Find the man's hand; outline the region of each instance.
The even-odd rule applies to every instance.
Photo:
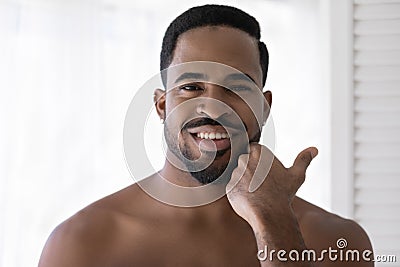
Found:
[[[287,209],[290,205],[293,198],[305,179],[306,170],[313,158],[317,155],[318,151],[315,147],[308,148],[299,153],[293,164],[290,168],[285,168],[281,162],[277,159],[267,147],[256,143],[249,144],[249,154],[243,154],[239,156],[237,168],[233,171],[231,179],[227,187],[227,196],[231,205],[237,214],[251,224],[254,217],[275,210]]]
[[[244,154],[239,157],[237,168],[233,171],[231,179],[227,186],[227,196],[230,203],[235,212],[249,223],[254,232],[259,250],[260,251],[266,246],[275,251],[283,250],[287,251],[292,250],[297,250],[300,254],[306,247],[296,218],[291,207],[291,203],[297,191],[304,181],[306,170],[312,160],[318,153],[317,149],[313,147],[305,149],[297,156],[292,167],[286,169],[279,160],[275,158],[271,151],[264,146],[252,143],[249,148],[249,154]],[[260,260],[261,266],[312,266],[311,262],[274,261],[271,259]]]

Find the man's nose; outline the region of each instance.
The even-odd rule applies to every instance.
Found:
[[[212,85],[208,84],[207,87],[206,94],[203,95],[204,99],[201,102],[197,108],[197,112],[207,116],[214,120],[232,113],[232,109],[227,102],[226,89],[220,86],[216,85]]]

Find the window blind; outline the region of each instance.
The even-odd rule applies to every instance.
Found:
[[[354,49],[353,53],[354,81],[354,177],[354,218],[368,231],[374,247],[375,254],[397,255],[397,262],[389,265],[400,267],[400,0],[354,0],[353,17],[353,31]],[[389,266],[385,263],[376,263],[376,266]]]

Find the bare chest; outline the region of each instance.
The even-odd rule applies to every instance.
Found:
[[[259,266],[259,262],[257,259],[257,247],[253,232],[246,229],[238,229],[234,231],[221,230],[221,227],[202,229],[190,229],[173,226],[174,227],[163,227],[147,232],[147,240],[137,239],[125,240],[123,246],[115,257],[118,263],[112,266],[191,266],[195,267],[212,266],[250,266]],[[141,246],[136,242],[143,242]]]

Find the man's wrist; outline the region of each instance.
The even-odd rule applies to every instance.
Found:
[[[269,204],[265,205],[261,208],[255,209],[253,210],[252,215],[249,219],[249,223],[253,229],[254,232],[259,231],[265,231],[269,228],[273,227],[282,222],[282,220],[286,220],[291,219],[295,216],[292,209],[291,205],[287,203],[277,204],[279,203]]]

